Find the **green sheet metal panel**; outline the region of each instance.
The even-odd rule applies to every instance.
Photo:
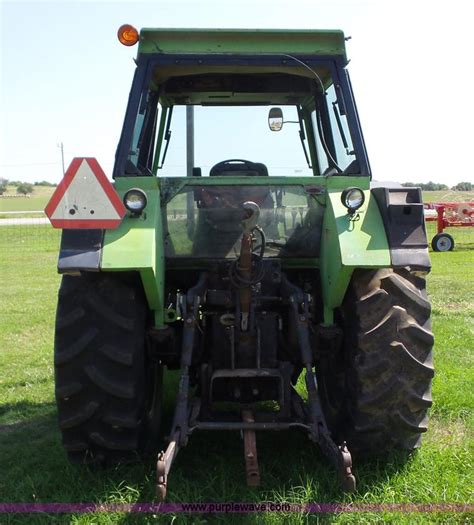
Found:
[[[341,305],[353,271],[357,268],[370,268],[391,267],[391,262],[389,249],[384,227],[377,204],[368,189],[364,189],[365,203],[353,217],[349,216],[346,207],[342,204],[340,191],[333,189],[328,192],[327,203],[324,219],[320,260],[322,287],[325,310],[325,323],[331,324],[333,320],[333,309]]]
[[[277,54],[281,53],[328,56],[340,56],[346,61],[346,55],[344,33],[339,30],[289,30],[277,29],[273,30],[249,29],[161,29],[143,28],[140,33],[139,54],[161,53],[182,54]]]
[[[134,219],[129,212],[118,229],[112,230],[106,230],[102,255],[101,266],[101,271],[120,271],[135,270],[140,272],[150,309],[154,310],[156,326],[164,325],[163,312],[164,288],[164,256],[162,244],[156,239],[163,239],[162,222],[160,210],[160,197],[157,178],[139,177],[128,178],[122,177],[116,179],[115,187],[121,198],[128,189],[135,187],[142,189],[147,195],[148,203],[143,214]]]

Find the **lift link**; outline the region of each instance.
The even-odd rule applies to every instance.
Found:
[[[285,286],[286,291],[290,293],[289,300],[297,332],[298,342],[300,349],[303,364],[306,369],[305,379],[308,395],[307,406],[309,410],[310,438],[318,443],[323,453],[335,467],[339,475],[343,490],[347,492],[354,492],[356,488],[356,481],[352,471],[352,458],[345,442],[338,446],[332,438],[326,423],[319,398],[317,381],[312,364],[312,354],[309,335],[309,298],[297,287],[286,281]]]
[[[243,203],[245,217],[240,224],[243,230],[241,245],[241,250],[239,260],[238,272],[245,281],[249,283],[252,278],[252,231],[257,227],[257,223],[260,213],[260,209],[258,205],[251,201],[247,201]],[[251,285],[240,287],[239,291],[241,311],[241,330],[246,333],[249,328],[250,305],[252,297]]]
[[[157,497],[162,501],[166,498],[167,488],[167,478],[172,464],[180,448],[186,445],[188,440],[190,408],[189,397],[189,372],[192,361],[192,353],[194,348],[198,317],[199,306],[206,289],[207,275],[204,271],[195,286],[189,290],[182,306],[184,322],[181,361],[181,373],[178,390],[176,407],[173,422],[170,441],[166,450],[159,453],[157,460]]]

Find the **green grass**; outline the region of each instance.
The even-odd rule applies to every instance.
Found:
[[[34,186],[34,190],[30,196],[16,197],[0,197],[0,216],[2,212],[17,211],[36,211],[44,209],[52,194],[56,187],[38,186]],[[16,187],[8,186],[7,191],[4,195],[16,195]]]
[[[433,326],[436,339],[435,358],[436,374],[433,387],[434,404],[431,413],[431,423],[422,449],[408,458],[392,453],[382,461],[354,461],[359,490],[353,495],[342,495],[335,475],[314,444],[299,432],[262,433],[257,436],[263,486],[255,490],[245,486],[242,443],[237,433],[197,433],[180,453],[170,474],[168,502],[219,501],[285,501],[299,503],[313,502],[396,503],[441,503],[472,502],[473,393],[474,303],[472,296],[474,251],[463,248],[451,253],[432,254],[433,270],[429,277],[429,289],[433,305]],[[16,231],[4,226],[0,230],[0,264],[2,279],[0,312],[0,502],[92,502],[101,503],[152,502],[154,497],[155,459],[152,455],[137,464],[96,471],[69,465],[62,449],[56,419],[53,379],[53,331],[56,295],[59,284],[56,268],[58,235],[56,231],[45,229],[41,243],[34,228],[23,230],[23,245],[15,245]],[[464,514],[345,513],[337,515],[268,514],[225,517],[225,523],[403,523],[468,523],[471,516]],[[25,524],[72,523],[76,524],[149,523],[170,523],[174,516],[135,515],[97,513],[93,515],[0,515],[0,523]],[[170,427],[176,386],[176,374],[168,374],[166,381],[164,430]],[[173,523],[223,523],[224,516],[176,515]]]

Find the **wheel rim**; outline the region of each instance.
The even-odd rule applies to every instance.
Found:
[[[438,250],[442,252],[449,251],[451,250],[452,244],[451,239],[450,241],[449,237],[443,236],[438,239],[436,245],[437,243]]]

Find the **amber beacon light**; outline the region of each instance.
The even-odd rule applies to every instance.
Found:
[[[136,28],[128,24],[123,24],[118,30],[117,35],[119,40],[123,45],[128,46],[133,46],[138,42],[139,38],[139,34]]]

